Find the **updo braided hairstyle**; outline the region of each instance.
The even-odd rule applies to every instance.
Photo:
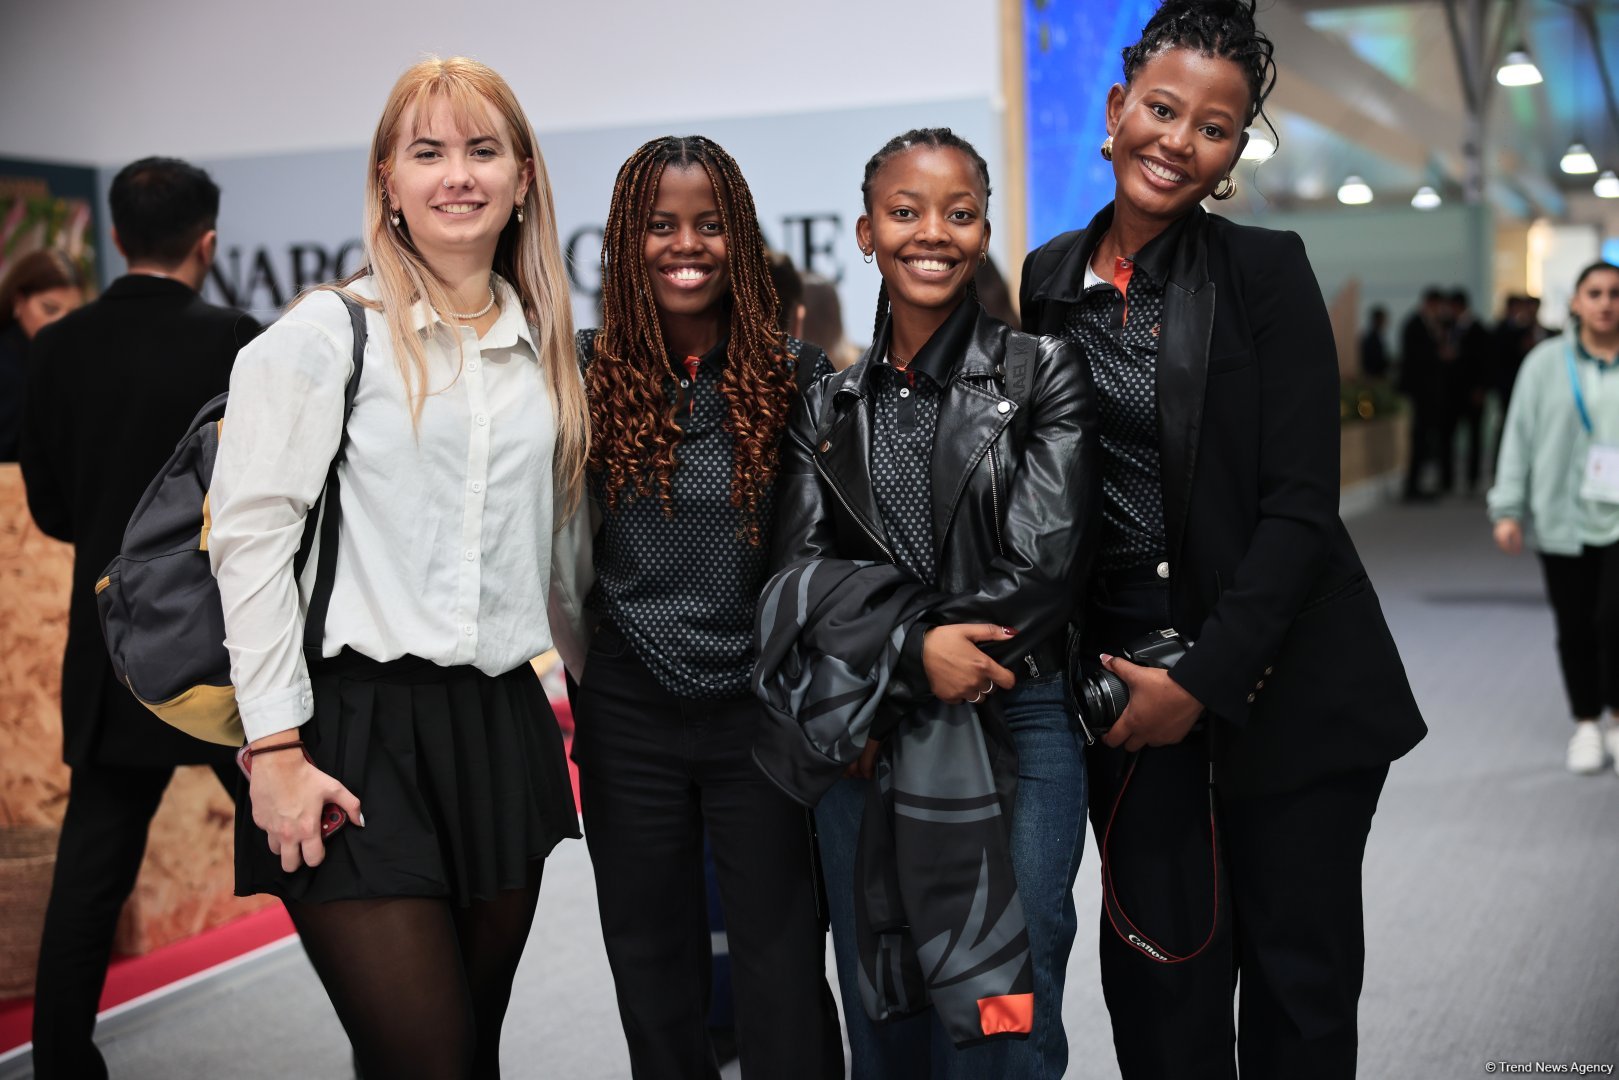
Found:
[[[1249,126],[1262,115],[1264,104],[1276,82],[1273,42],[1255,26],[1256,0],[1166,0],[1143,29],[1140,39],[1122,51],[1124,78],[1128,85],[1146,62],[1174,48],[1191,48],[1204,55],[1232,61],[1244,70],[1252,99],[1247,120]]]
[[[718,384],[728,410],[722,426],[733,438],[730,504],[741,512],[743,540],[758,547],[764,538],[758,509],[772,487],[778,464],[777,451],[796,386],[785,337],[777,325],[779,305],[751,193],[734,159],[712,140],[695,136],[658,138],[645,143],[622,165],[615,183],[602,246],[603,320],[585,376],[592,423],[588,468],[600,478],[609,507],[626,497],[658,497],[666,515],[674,516],[672,488],[682,430],[663,391],[670,366],[643,251],[645,231],[666,168],[702,167],[711,183],[724,228],[730,283],[727,360]]]
[[[872,208],[872,186],[877,175],[892,158],[917,147],[952,148],[965,154],[973,164],[983,185],[985,198],[984,213],[986,221],[991,190],[988,166],[984,158],[970,142],[957,135],[948,127],[912,129],[892,138],[869,159],[865,167],[861,190],[865,211],[869,215]],[[880,287],[873,332],[874,344],[888,315],[889,303],[886,281]],[[976,284],[969,281],[968,296],[977,302]]]

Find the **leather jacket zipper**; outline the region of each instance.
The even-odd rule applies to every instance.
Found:
[[[992,521],[995,533],[998,552],[1004,557],[1005,551],[999,519],[998,484],[999,469],[998,458],[998,453],[993,443],[989,449],[991,471],[990,475],[992,504]]]
[[[862,518],[854,509],[824,467],[817,456],[811,451],[811,459],[817,472],[833,492],[844,509],[867,536],[883,553],[891,564],[895,563],[895,558],[890,548]]]

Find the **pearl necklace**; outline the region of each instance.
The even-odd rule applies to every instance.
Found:
[[[446,314],[455,319],[462,320],[475,320],[485,315],[493,308],[496,298],[492,285],[489,288],[489,298],[487,303],[475,313],[460,313],[447,310]]]

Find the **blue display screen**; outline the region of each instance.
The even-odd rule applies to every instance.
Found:
[[[1031,248],[1066,230],[1083,227],[1113,196],[1113,173],[1097,151],[1105,136],[1105,104],[1109,87],[1122,80],[1121,50],[1138,39],[1140,32],[1158,6],[1157,0],[1025,0],[1024,12],[1028,133],[1028,240]]]

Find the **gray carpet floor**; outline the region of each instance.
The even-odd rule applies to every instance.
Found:
[[[1619,776],[1572,777],[1562,769],[1568,718],[1553,651],[1552,625],[1533,557],[1511,559],[1494,552],[1480,503],[1459,499],[1431,507],[1382,506],[1349,523],[1380,593],[1431,729],[1428,739],[1392,771],[1372,832],[1365,867],[1368,961],[1361,1013],[1363,1078],[1488,1076],[1487,1062],[1619,1064]],[[117,1080],[348,1078],[346,1043],[302,951],[292,946],[102,1022],[97,1033]],[[547,864],[538,919],[519,974],[502,1046],[508,1077],[617,1078],[628,1076],[585,846],[571,842]],[[1081,928],[1070,965],[1064,1011],[1071,1050],[1070,1076],[1109,1080],[1118,1076],[1095,968],[1098,880],[1092,843],[1076,889]],[[0,1064],[0,1080],[29,1076],[26,1056]]]

